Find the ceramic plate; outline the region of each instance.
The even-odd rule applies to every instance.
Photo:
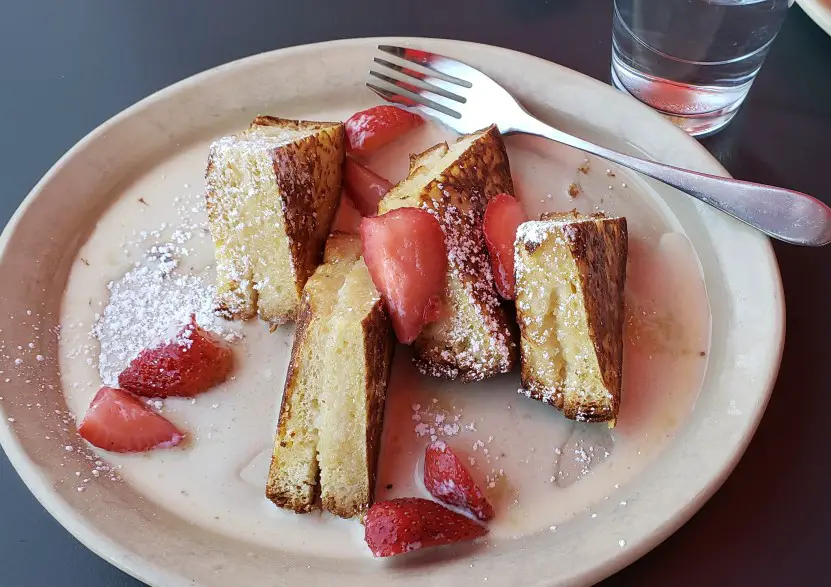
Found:
[[[270,334],[262,324],[226,325],[211,316],[212,246],[205,228],[203,173],[210,140],[241,129],[258,113],[323,120],[341,119],[377,102],[363,84],[376,47],[381,42],[420,47],[458,58],[486,71],[544,120],[564,130],[609,146],[708,173],[727,174],[701,146],[654,112],[601,83],[551,63],[505,49],[452,41],[417,39],[359,39],[292,48],[248,58],[199,74],[141,101],[92,132],[58,162],[28,196],[3,233],[1,246],[0,337],[0,440],[11,461],[33,493],[66,528],[102,557],[153,586],[190,586],[337,584],[424,585],[457,585],[460,581],[496,584],[551,585],[595,583],[641,556],[684,523],[724,481],[744,451],[765,408],[777,371],[783,340],[783,298],[778,270],[768,239],[731,219],[668,188],[563,147],[525,136],[506,138],[517,193],[529,214],[574,208],[627,215],[630,229],[623,404],[617,428],[576,424],[519,393],[516,373],[469,386],[428,379],[414,371],[407,348],[397,350],[387,401],[377,498],[422,494],[415,474],[424,446],[431,438],[443,438],[460,452],[498,510],[486,539],[475,544],[430,550],[385,561],[372,559],[362,541],[360,523],[280,511],[263,497],[263,486],[293,331],[290,325]],[[239,332],[237,378],[197,399],[159,402],[158,408],[191,436],[185,447],[139,455],[95,454],[75,433],[76,421],[103,380],[110,380],[153,328],[192,309],[216,328]],[[405,173],[408,155],[452,135],[432,122],[369,160],[371,167],[395,180]]]
[[[816,24],[820,27],[831,36],[831,2],[828,0],[796,0],[800,6]]]

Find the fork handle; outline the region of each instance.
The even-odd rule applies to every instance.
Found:
[[[527,123],[504,131],[508,134],[519,132],[540,136],[573,147],[634,170],[669,185],[738,219],[772,237],[789,243],[806,246],[822,246],[831,242],[831,209],[822,202],[806,194],[782,188],[711,175],[662,164],[617,152],[570,135],[547,125],[529,115]]]

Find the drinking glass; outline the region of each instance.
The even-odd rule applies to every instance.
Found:
[[[673,122],[695,137],[711,134],[723,128],[733,117],[746,96],[777,34],[793,0],[614,0],[612,80],[617,88],[626,92],[670,118]]]

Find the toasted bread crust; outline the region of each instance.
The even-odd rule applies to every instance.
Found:
[[[366,502],[362,506],[362,510],[372,504],[377,477],[377,463],[380,450],[385,404],[386,390],[388,386],[395,341],[390,320],[380,300],[373,311],[363,322],[365,346],[365,368],[367,375],[367,401],[368,405],[366,430],[367,466],[369,473]]]
[[[304,289],[282,402],[266,492],[267,497],[277,505],[301,513],[314,510],[318,498],[321,506],[336,515],[348,518],[365,511],[373,499],[386,392],[394,344],[390,321],[361,256],[361,242],[359,236],[334,233],[327,242],[324,260],[307,283]]]
[[[403,206],[419,205],[437,218],[445,234],[449,260],[447,282],[442,298],[443,312],[439,320],[426,326],[414,344],[416,365],[423,373],[448,379],[460,378],[464,381],[477,381],[513,369],[517,356],[517,346],[506,314],[496,294],[486,245],[482,235],[482,225],[485,208],[490,198],[500,193],[514,193],[507,153],[497,128],[493,126],[480,132],[470,146],[445,169],[433,171],[434,176],[419,193],[416,202],[406,191],[406,182],[425,172],[425,168],[436,164],[449,149],[445,144],[437,145],[419,155],[411,156],[409,178],[394,188],[382,201],[379,209],[381,213]],[[460,137],[460,142],[471,137]]]
[[[546,238],[556,240],[557,246],[565,247],[574,263],[589,336],[604,394],[575,393],[561,388],[561,382],[542,379],[529,365],[532,344],[527,344],[524,332],[522,339],[522,384],[527,396],[555,406],[568,418],[581,421],[614,423],[620,406],[623,353],[623,290],[625,283],[628,242],[626,218],[607,218],[597,214],[587,217],[574,213],[543,215],[542,219],[564,223],[553,228]],[[523,302],[524,297],[533,293],[527,290],[527,278],[519,278],[524,270],[518,268],[518,291],[517,301],[519,324],[524,330],[529,320],[541,318],[523,315],[527,307]],[[522,248],[518,259],[523,258],[525,253],[532,256],[542,244],[539,240],[522,241],[522,229],[516,245]]]
[[[337,207],[340,193],[342,163],[345,156],[345,132],[342,123],[298,121],[259,115],[243,134],[218,140],[212,148],[206,171],[207,203],[211,229],[218,251],[223,247],[223,255],[217,254],[218,309],[224,316],[234,319],[249,319],[257,313],[273,327],[295,318],[304,284],[319,263],[322,249]],[[217,165],[218,157],[223,165],[228,165],[226,152],[234,148],[234,139],[242,143],[265,137],[269,127],[288,132],[311,132],[306,136],[275,146],[261,146],[271,161],[273,177],[264,179],[256,196],[266,201],[259,202],[258,220],[240,217],[240,196],[227,197],[224,193],[229,187]],[[287,248],[250,257],[243,251],[257,250],[258,239],[276,240],[278,231],[284,232]],[[238,223],[256,235],[247,237],[233,233]],[[276,270],[274,257],[286,256],[283,270]],[[252,222],[261,224],[257,230],[251,228]],[[254,165],[255,153],[247,164]],[[264,193],[268,189],[273,189],[275,193]]]
[[[339,165],[323,168],[318,163],[320,156],[317,151],[331,149],[332,145],[320,140],[317,136],[310,136],[283,149],[275,150],[272,156],[277,182],[284,194],[286,232],[289,239],[293,265],[295,269],[295,283],[298,299],[307,280],[321,261],[323,247],[339,202],[343,157],[339,161]],[[292,318],[291,311],[286,312],[269,320],[272,324],[286,321]],[[330,187],[320,195],[314,186],[322,184]],[[339,127],[337,141],[343,142],[345,138],[343,127]],[[314,158],[302,157],[304,152],[315,153]],[[315,211],[310,215],[309,210]]]
[[[360,258],[360,241],[356,236],[334,233],[327,242],[324,261],[307,284],[301,301],[280,410],[274,448],[266,488],[266,497],[279,506],[302,514],[313,510],[318,493],[319,468],[316,456],[318,436],[314,429],[316,424],[311,404],[318,399],[305,383],[308,372],[316,367],[314,350],[325,335],[326,325],[334,307],[331,295],[337,292],[347,276],[349,268]],[[306,445],[307,449],[292,447],[295,441]]]
[[[292,419],[292,409],[295,399],[295,393],[300,385],[301,353],[304,346],[309,343],[309,329],[314,313],[308,300],[304,300],[297,318],[294,343],[292,347],[289,365],[282,399],[275,442],[285,449],[286,443],[285,439],[291,435],[288,427]],[[318,470],[317,462],[311,463],[313,484],[302,479],[288,480],[280,472],[281,465],[277,458],[278,448],[275,446],[266,487],[266,497],[280,507],[293,510],[298,513],[307,513],[313,509],[317,484]]]
[[[590,336],[597,356],[604,385],[612,394],[612,405],[594,421],[609,421],[615,418],[619,410],[622,379],[623,347],[622,331],[624,314],[623,298],[628,250],[628,230],[626,218],[618,217],[595,222],[596,230],[587,223],[580,223],[567,226],[564,231],[584,283],[583,293],[588,319]],[[575,409],[575,414],[580,411],[567,405],[566,410]],[[582,414],[588,419],[591,414]]]
[[[341,122],[331,122],[288,119],[267,115],[257,115],[249,126],[249,130],[255,130],[259,127],[278,127],[295,130],[313,129],[320,130],[341,125]]]

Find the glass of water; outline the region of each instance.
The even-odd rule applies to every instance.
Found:
[[[615,0],[613,28],[612,79],[614,85],[667,116],[676,124],[695,137],[711,134],[721,129],[733,118],[748,92],[776,36],[793,0]]]

